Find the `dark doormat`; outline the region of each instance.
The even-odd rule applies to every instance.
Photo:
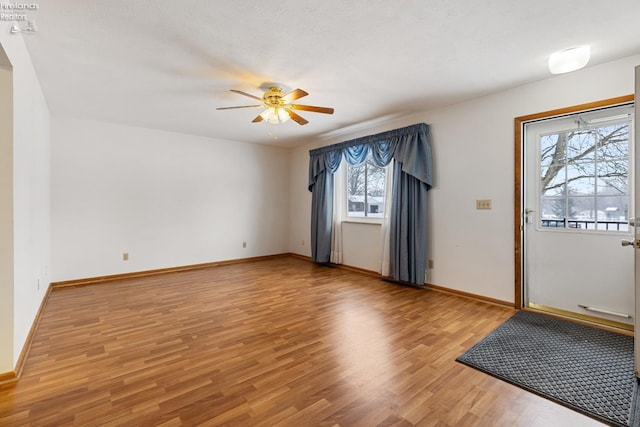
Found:
[[[638,416],[635,412],[637,381],[634,375],[633,341],[632,337],[552,318],[547,316],[520,311],[455,360],[606,423],[617,426],[634,426]]]

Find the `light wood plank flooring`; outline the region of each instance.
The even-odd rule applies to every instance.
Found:
[[[53,289],[43,315],[19,384],[0,389],[0,426],[66,426],[177,426],[181,425],[232,426],[576,426],[601,425],[589,418],[456,362],[455,358],[512,315],[514,310],[432,291],[394,285],[360,273],[323,267],[290,256],[262,261],[117,281],[90,286]]]

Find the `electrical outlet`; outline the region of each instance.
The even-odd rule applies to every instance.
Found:
[[[125,251],[122,255],[122,260],[124,261],[128,261],[129,259],[129,254],[126,252]]]
[[[305,244],[305,240],[302,240],[301,243],[302,246],[306,245]]]
[[[428,267],[429,269],[433,269],[434,267],[434,261],[431,259],[429,259],[428,262]]]
[[[489,199],[480,199],[476,200],[476,209],[483,210],[490,210],[492,207],[491,200]]]
[[[243,248],[246,248],[247,247],[247,243],[245,242],[243,242],[242,245]]]

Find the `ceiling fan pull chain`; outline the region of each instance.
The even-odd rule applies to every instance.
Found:
[[[273,129],[273,132],[269,131],[268,134],[271,137],[275,140],[279,139],[278,138],[278,134],[277,129],[278,131],[278,126],[276,125],[277,126],[269,127]]]

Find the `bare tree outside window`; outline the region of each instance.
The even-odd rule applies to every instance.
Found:
[[[358,166],[349,165],[347,169],[347,191],[348,205],[347,212],[348,216],[357,217],[367,217],[382,218],[384,212],[385,178],[386,168],[377,166],[369,156],[364,163]]]
[[[548,227],[578,229],[623,231],[627,229],[629,210],[629,140],[630,122],[626,120],[597,126],[581,124],[579,120],[575,129],[540,136],[541,205],[541,227]]]

